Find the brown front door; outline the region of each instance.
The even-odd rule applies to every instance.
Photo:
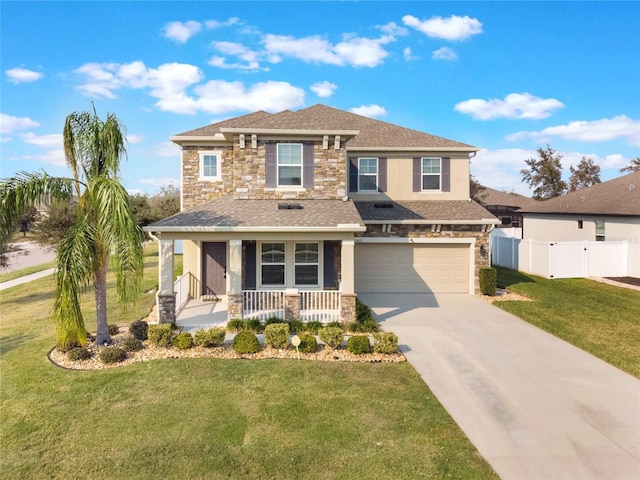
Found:
[[[226,294],[226,242],[204,242],[202,246],[202,270],[203,274],[202,291],[202,295],[222,295]]]

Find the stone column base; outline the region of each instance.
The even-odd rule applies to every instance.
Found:
[[[228,308],[228,320],[241,319],[243,315],[242,294],[227,294]]]
[[[176,293],[157,293],[158,305],[158,322],[162,324],[163,323],[172,323],[172,324],[176,322]]]
[[[341,318],[343,323],[351,323],[356,321],[356,302],[357,294],[341,294]]]
[[[297,293],[285,293],[285,320],[295,320],[300,318],[300,295]]]

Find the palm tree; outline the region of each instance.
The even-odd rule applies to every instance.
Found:
[[[122,158],[126,157],[124,127],[113,114],[108,114],[105,122],[99,118],[94,108],[93,112],[74,112],[66,118],[63,135],[66,160],[74,178],[53,177],[42,171],[34,173],[20,172],[15,177],[0,180],[0,241],[6,239],[14,229],[21,212],[40,201],[65,200],[70,201],[76,195],[78,203],[78,218],[58,247],[55,298],[52,315],[55,322],[56,343],[62,348],[86,344],[86,331],[78,297],[93,283],[96,304],[97,330],[96,344],[111,344],[107,320],[107,272],[111,261],[116,272],[118,299],[123,302],[131,301],[139,295],[143,268],[142,233],[132,214],[129,195],[121,183],[119,165]]]

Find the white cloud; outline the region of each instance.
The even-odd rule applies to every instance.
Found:
[[[564,107],[564,103],[552,98],[544,99],[532,95],[528,93],[513,93],[506,96],[504,100],[496,99],[472,99],[455,104],[454,110],[469,115],[478,120],[489,120],[499,118],[522,119],[540,119],[549,117],[553,110]]]
[[[18,117],[0,113],[0,134],[7,135],[13,134],[12,133],[17,130],[23,130],[39,126],[39,123],[27,117]]]
[[[43,77],[43,73],[21,68],[16,68],[9,69],[5,72],[10,82],[17,84],[22,83],[27,83],[36,81]]]
[[[405,47],[403,51],[403,55],[405,60],[407,61],[411,61],[416,60],[420,57],[415,56],[412,51],[410,47]]]
[[[222,54],[235,56],[247,63],[227,63],[226,58],[219,56],[213,56],[208,63],[213,66],[229,69],[250,70],[260,70],[261,68],[258,61],[260,56],[259,52],[252,50],[245,46],[239,43],[223,41],[218,42],[212,42],[212,46]]]
[[[403,27],[398,25],[394,22],[390,22],[386,24],[378,27],[381,31],[389,35],[396,36],[407,36],[409,33],[407,29]]]
[[[175,21],[168,23],[165,27],[165,35],[166,37],[179,43],[185,43],[194,35],[200,31],[202,26],[200,22],[194,21],[183,22]]]
[[[537,140],[542,140],[554,137],[559,137],[567,140],[571,140],[589,142],[599,142],[615,140],[621,138],[626,140],[629,145],[636,146],[640,146],[640,122],[622,115],[609,119],[603,119],[592,121],[573,121],[568,124],[548,127],[540,131],[521,131],[510,135],[505,138],[509,141],[515,141],[527,138],[531,138]]]
[[[439,49],[432,52],[432,59],[438,60],[442,60],[455,61],[458,59],[457,55],[453,49],[447,47],[443,47]]]
[[[223,27],[226,27],[238,24],[241,20],[237,17],[231,17],[225,21],[209,20],[205,22],[206,29],[215,29]]]
[[[174,178],[170,177],[165,177],[161,178],[144,178],[139,181],[139,183],[147,185],[151,185],[160,187],[161,186],[171,185],[178,186],[180,183],[179,179]]]
[[[328,98],[334,94],[338,87],[333,83],[326,81],[322,81],[311,85],[310,89],[318,96],[322,98]]]
[[[212,66],[224,69],[247,70],[258,70],[269,71],[269,68],[262,68],[258,62],[250,62],[246,64],[238,63],[227,63],[226,58],[218,56],[214,56],[209,60],[208,64]]]
[[[127,142],[130,144],[137,144],[142,142],[143,141],[143,137],[140,135],[132,134],[128,134],[126,137]]]
[[[462,17],[454,15],[446,18],[435,16],[427,20],[421,20],[411,15],[405,15],[402,19],[403,23],[423,33],[432,38],[436,38],[451,41],[459,41],[464,40],[472,36],[483,32],[482,23],[475,18],[471,18],[467,16]]]
[[[177,145],[172,142],[167,141],[156,145],[153,150],[153,154],[157,156],[166,157],[174,157],[180,155],[180,149]]]
[[[387,112],[386,112],[385,108],[375,104],[365,105],[358,107],[351,108],[350,111],[359,115],[370,117],[380,117],[385,116]]]
[[[23,158],[26,160],[38,161],[39,162],[59,167],[63,167],[67,165],[64,151],[61,147],[60,149],[54,149],[48,150],[43,153],[39,155],[25,155]]]
[[[62,134],[52,134],[39,136],[31,132],[20,135],[22,136],[24,142],[35,145],[45,148],[63,148],[63,138]]]
[[[527,184],[523,183],[520,170],[526,167],[525,160],[538,156],[536,150],[512,149],[490,150],[483,149],[478,152],[476,156],[471,159],[471,172],[477,181],[484,185],[497,190],[512,191],[525,195],[530,196],[531,192]]]
[[[334,46],[334,50],[344,62],[355,67],[375,67],[383,62],[384,58],[388,57],[388,53],[381,45],[390,42],[389,37],[383,37],[379,39],[370,39],[353,37]]]

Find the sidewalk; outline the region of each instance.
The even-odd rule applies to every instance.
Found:
[[[0,283],[0,291],[38,279],[54,274],[55,268],[51,268],[46,270],[23,276],[12,280]]]

